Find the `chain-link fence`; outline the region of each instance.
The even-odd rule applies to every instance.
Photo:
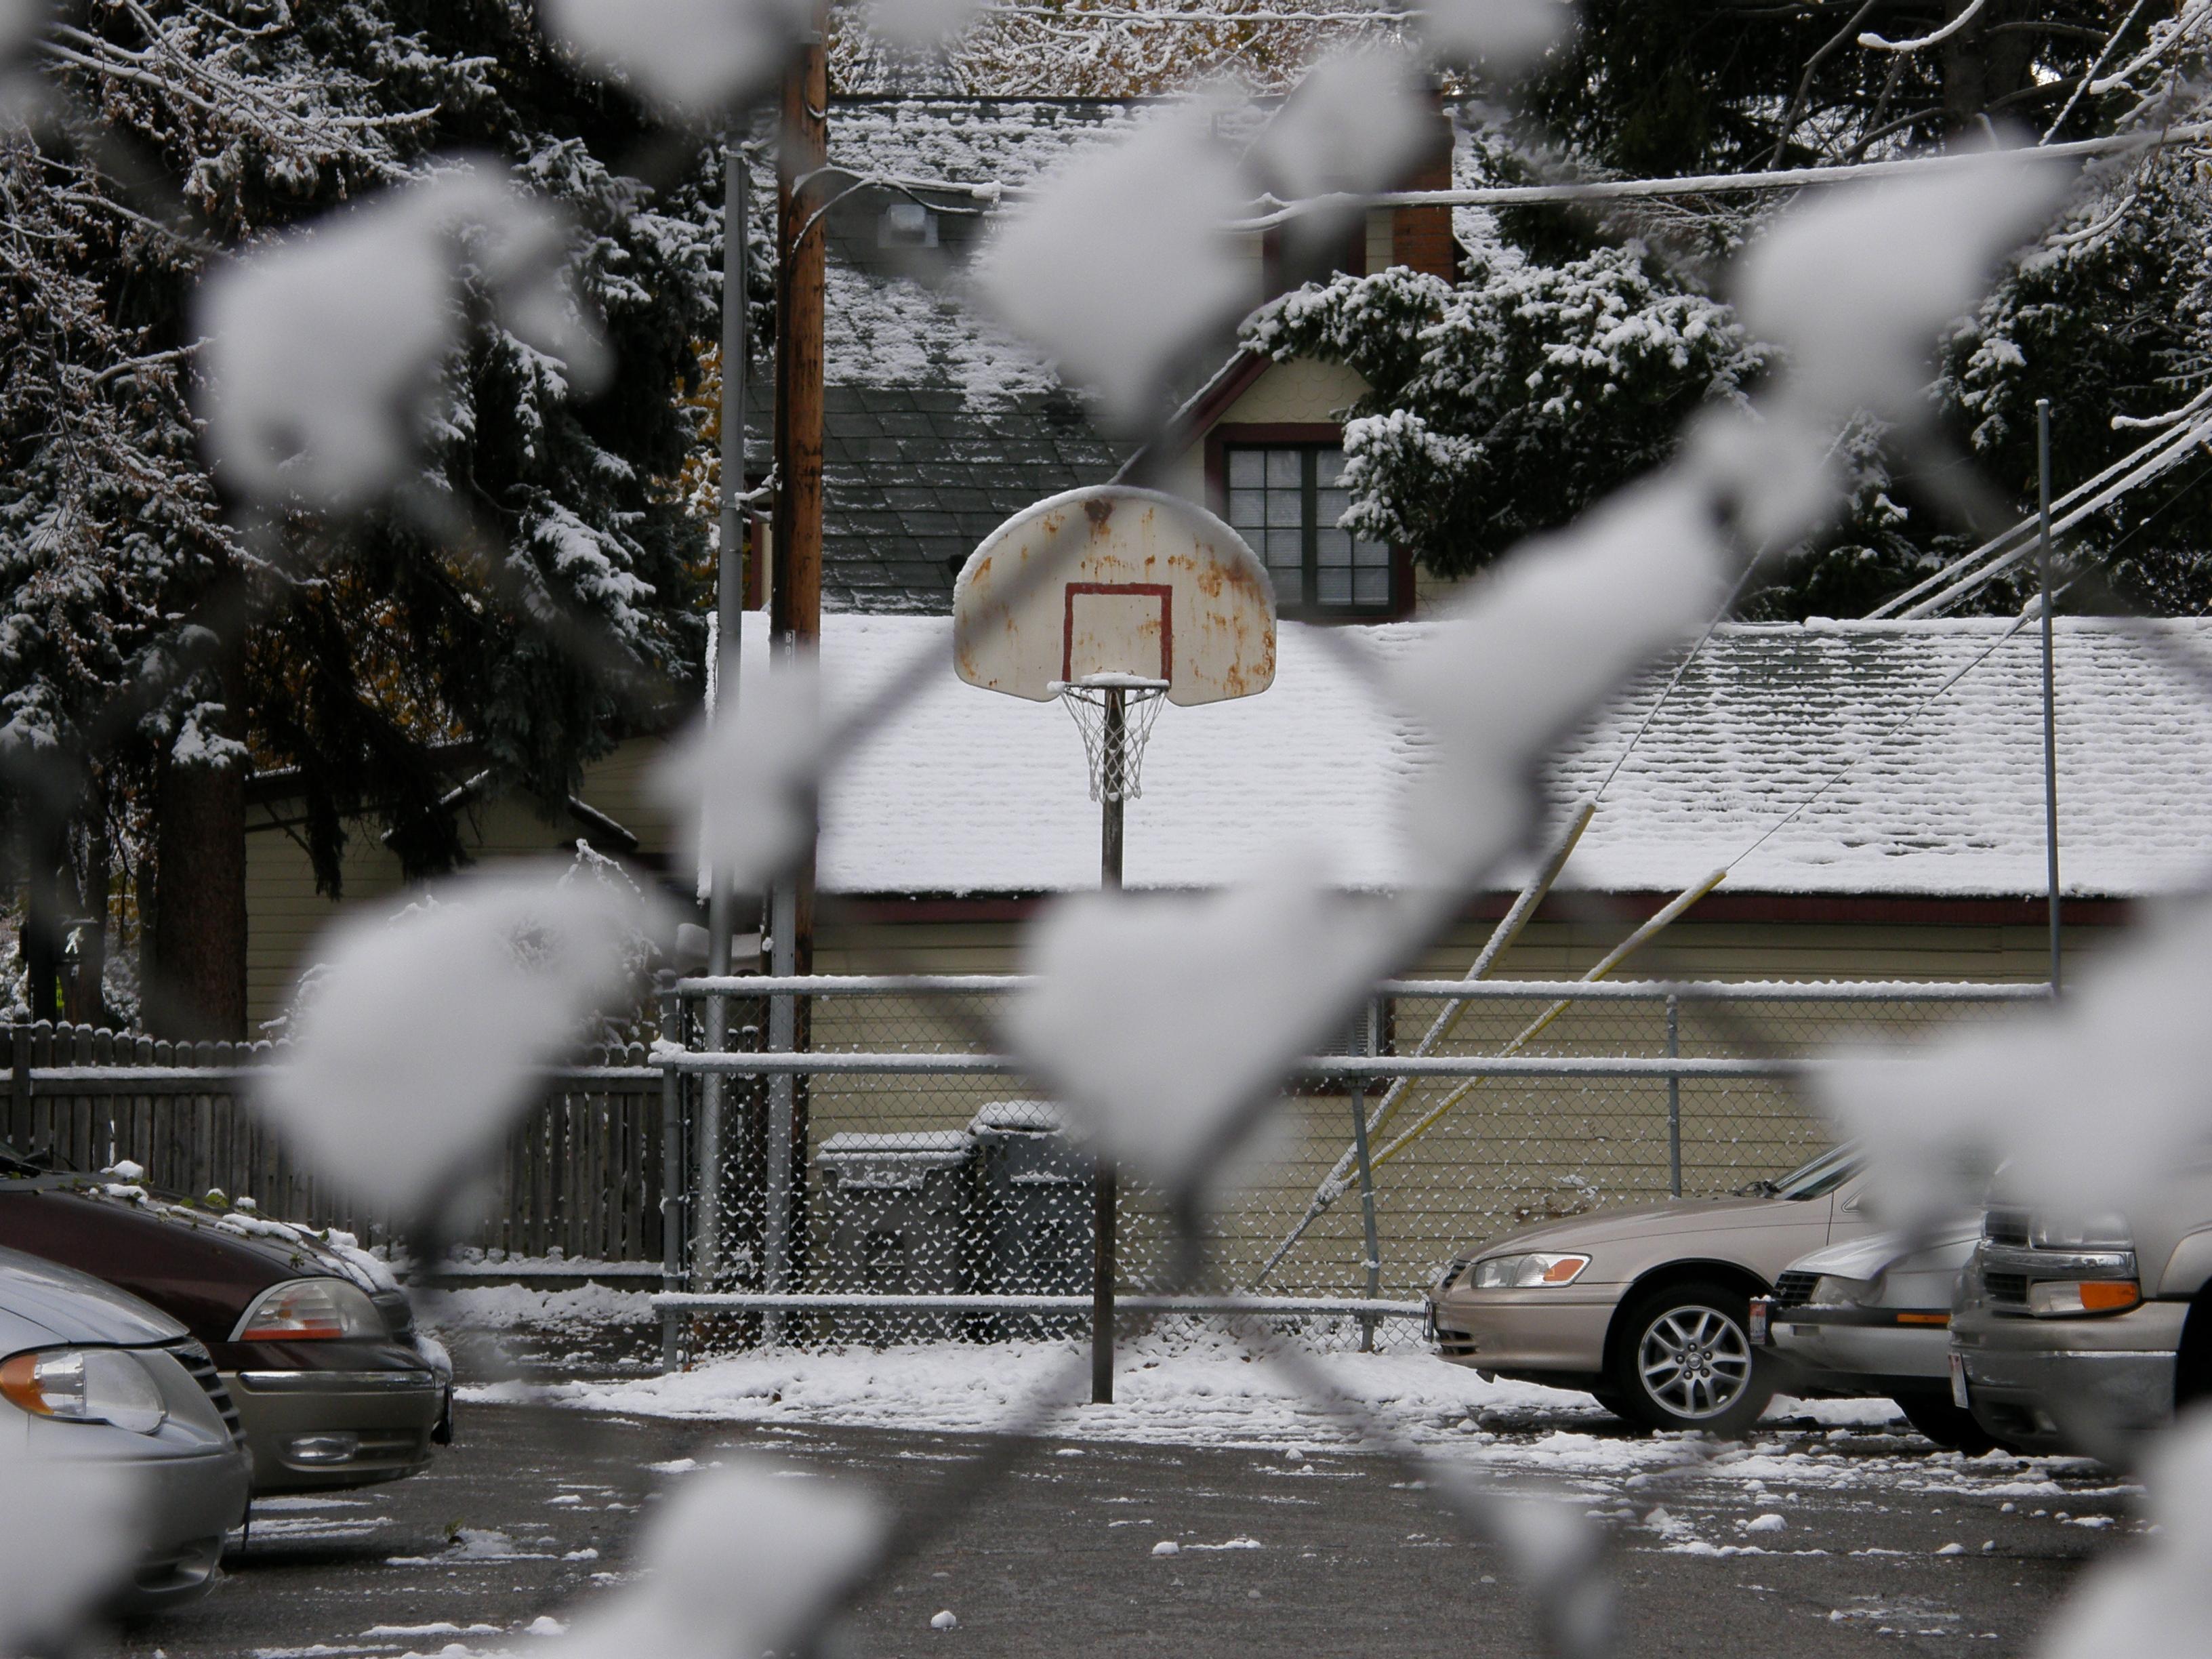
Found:
[[[1216,1210],[1210,1244],[1210,1283],[1323,1322],[1326,1334],[1414,1340],[1413,1306],[1440,1263],[1486,1237],[1606,1206],[1727,1193],[1784,1173],[1827,1146],[1826,1129],[1801,1098],[1802,1073],[1816,1054],[1857,1038],[1905,1041],[2044,994],[2042,987],[1968,984],[1680,984],[1391,981],[1338,1054],[1318,1056],[1285,1098],[1269,1144]],[[671,1143],[686,1151],[683,1226],[671,1231],[670,1287],[719,1300],[686,1307],[694,1342],[1032,1334],[1085,1325],[1097,1243],[1091,1167],[1044,1092],[995,1050],[996,1017],[1022,982],[1007,977],[819,977],[750,983],[731,1001],[729,1054],[699,1053],[700,981],[672,1002],[686,1052],[666,1051]],[[1171,1233],[1156,1196],[1124,1179],[1115,1200],[1114,1283],[1123,1297],[1142,1299],[1170,1277]],[[771,1010],[788,993],[799,1053],[770,1051]],[[1357,1317],[1371,1298],[1382,1318]]]

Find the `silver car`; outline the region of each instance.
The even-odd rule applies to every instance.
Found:
[[[1585,1389],[1625,1420],[1652,1428],[1739,1433],[1755,1421],[1785,1375],[1784,1366],[1748,1340],[1748,1303],[1768,1293],[1781,1270],[1812,1249],[1873,1231],[1863,1206],[1862,1158],[1847,1146],[1827,1152],[1777,1180],[1759,1181],[1733,1198],[1681,1200],[1632,1209],[1599,1211],[1489,1241],[1446,1267],[1428,1296],[1428,1331],[1439,1355],[1486,1374]]]
[[[1919,1432],[1942,1447],[1978,1455],[1999,1443],[1952,1399],[1949,1377],[1950,1316],[1960,1275],[1979,1240],[1981,1223],[1977,1217],[1953,1223],[1923,1237],[1884,1231],[1813,1252],[1780,1273],[1771,1297],[1754,1300],[1751,1307],[1751,1337],[1784,1358],[1808,1385],[1826,1394],[1893,1399]]]
[[[0,1249],[0,1449],[16,1468],[49,1472],[82,1467],[86,1480],[100,1480],[97,1468],[119,1469],[129,1481],[124,1525],[139,1546],[107,1575],[98,1600],[107,1612],[141,1612],[196,1598],[213,1584],[227,1534],[245,1519],[250,1468],[231,1408],[208,1352],[179,1322],[143,1302],[88,1275],[12,1250]]]

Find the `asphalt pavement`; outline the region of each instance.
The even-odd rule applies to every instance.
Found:
[[[918,1556],[849,1613],[852,1652],[878,1656],[1243,1655],[1519,1655],[1534,1652],[1528,1610],[1496,1547],[1463,1538],[1418,1480],[1375,1454],[1099,1443],[1074,1439],[1042,1443],[986,1507],[942,1528]],[[981,1443],[971,1436],[780,1425],[758,1428],[612,1418],[518,1404],[465,1409],[456,1443],[426,1474],[380,1489],[261,1504],[221,1586],[203,1604],[121,1632],[105,1651],[137,1656],[279,1659],[514,1650],[624,1579],[627,1547],[656,1494],[730,1453],[750,1449],[871,1483],[892,1504],[915,1504]],[[2131,1492],[2088,1466],[1968,1471],[1905,1434],[1828,1431],[1808,1424],[1789,1432],[1786,1455],[1675,1478],[1568,1481],[1564,1488],[1613,1530],[1624,1650],[1641,1655],[1862,1655],[1903,1651],[2021,1653],[2084,1561],[2136,1533]],[[1540,1449],[1555,1427],[1536,1419],[1491,1425],[1499,1447]],[[1554,1487],[1539,1468],[1500,1474],[1516,1490]]]

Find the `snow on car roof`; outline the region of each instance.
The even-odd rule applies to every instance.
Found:
[[[2040,893],[2045,874],[2038,630],[1999,619],[1723,626],[1692,661],[1612,783],[1563,880],[1565,885],[1620,891],[1677,890],[1725,863],[1730,890],[1824,895],[2014,896]],[[836,701],[863,695],[915,649],[941,653],[945,671],[827,781],[817,872],[822,889],[840,893],[969,895],[1084,890],[1097,885],[1099,827],[1076,730],[1055,707],[986,693],[954,679],[948,617],[830,615],[823,617],[825,681]],[[1165,713],[1153,733],[1127,820],[1127,881],[1131,887],[1206,887],[1232,882],[1287,837],[1307,841],[1347,887],[1390,888],[1411,878],[1395,829],[1396,799],[1424,758],[1421,736],[1386,708],[1349,653],[1388,663],[1440,624],[1415,623],[1334,631],[1284,623],[1274,687],[1255,698]],[[2062,856],[2069,893],[2127,897],[2176,888],[2202,867],[2212,817],[2212,707],[2187,665],[2212,665],[2212,622],[2060,619],[2057,647]],[[1562,749],[1547,786],[1561,805],[1598,789],[1680,659],[1656,666]],[[765,661],[765,618],[747,616],[747,673]]]

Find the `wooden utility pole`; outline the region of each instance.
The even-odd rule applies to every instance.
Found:
[[[817,214],[827,196],[827,14],[818,13],[816,30],[784,77],[778,157],[779,252],[775,447],[777,483],[774,505],[771,634],[779,653],[811,647],[820,636],[823,544],[823,334],[827,226]],[[797,885],[793,967],[779,971],[811,972],[813,873],[811,853]]]

